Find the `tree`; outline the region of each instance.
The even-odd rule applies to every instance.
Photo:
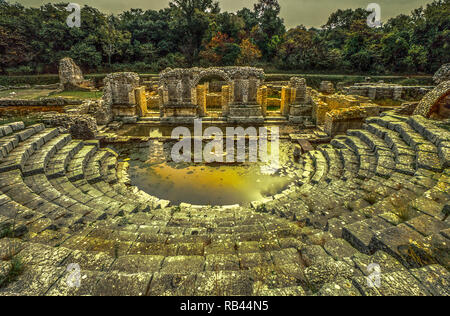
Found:
[[[173,11],[174,16],[173,25],[180,34],[183,40],[180,46],[181,51],[185,54],[187,62],[191,65],[194,63],[200,49],[204,36],[209,25],[209,14],[217,14],[220,10],[218,2],[213,2],[213,0],[172,0],[169,4]]]
[[[15,67],[18,65],[24,64],[28,62],[33,59],[33,54],[30,47],[27,43],[26,38],[19,34],[10,31],[1,26],[0,27],[0,72],[4,74],[6,67]]]
[[[117,30],[114,24],[115,23],[114,18],[110,16],[107,24],[101,27],[100,31],[102,48],[104,52],[108,58],[108,63],[110,67],[112,63],[112,57],[116,54],[122,52],[124,47],[130,43],[131,34],[128,32],[124,32]]]
[[[259,50],[257,46],[252,43],[250,39],[246,38],[244,39],[243,39],[240,45],[240,54],[237,60],[237,63],[241,65],[251,65],[255,63],[256,61],[262,57],[261,51]]]
[[[228,37],[228,35],[218,32],[205,47],[205,48],[200,54],[200,58],[205,62],[210,65],[218,66],[222,66],[233,65],[240,53],[240,49],[239,45],[235,44],[233,39]]]
[[[294,69],[305,70],[313,68],[317,61],[319,49],[315,45],[313,41],[313,32],[309,31],[303,26],[299,26],[289,30],[286,34],[279,50],[278,56],[281,62],[280,66],[286,69]]]
[[[70,50],[70,55],[78,65],[82,65],[86,68],[91,69],[97,69],[101,65],[102,61],[102,57],[101,53],[96,50],[95,46],[91,45],[86,42],[76,43]]]
[[[284,21],[279,17],[280,11],[280,6],[277,0],[259,0],[254,6],[254,11],[255,15],[258,20],[258,25],[253,27],[252,34],[255,38],[255,43],[257,44],[266,60],[270,60],[275,56],[277,47],[279,43],[279,40],[285,32]]]

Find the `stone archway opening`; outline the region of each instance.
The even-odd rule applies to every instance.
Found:
[[[444,94],[442,95],[430,109],[429,118],[441,120],[450,118],[450,90],[449,90]]]
[[[428,118],[437,119],[446,119],[450,117],[450,81],[446,81],[441,83],[434,89],[424,96],[417,106],[414,112],[414,115],[420,115],[424,116]]]
[[[272,85],[267,85],[267,116],[281,116],[282,114],[282,86]]]
[[[230,100],[230,87],[231,83],[228,78],[221,74],[215,73],[211,73],[209,74],[205,74],[199,79],[195,88],[197,104],[199,107],[199,111],[202,116],[213,117],[222,117],[226,113]]]

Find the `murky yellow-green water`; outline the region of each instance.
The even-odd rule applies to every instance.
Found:
[[[121,159],[126,159],[130,165],[129,173],[133,184],[148,193],[161,199],[169,200],[175,205],[183,202],[198,205],[227,205],[238,204],[245,205],[249,203],[281,192],[296,179],[295,171],[299,169],[297,165],[293,160],[293,145],[287,141],[280,141],[279,162],[275,167],[271,162],[267,163],[259,162],[254,163],[248,162],[231,164],[219,163],[210,164],[189,162],[177,163],[171,161],[170,154],[174,142],[166,141],[151,140],[148,145],[140,148],[136,145],[130,144],[116,148],[121,154]],[[271,151],[269,141],[269,156]]]
[[[288,177],[284,177],[277,175],[263,175],[258,166],[219,166],[197,165],[183,167],[175,166],[165,163],[155,164],[148,166],[143,166],[131,163],[130,172],[132,183],[148,193],[163,199],[169,200],[176,204],[183,202],[198,205],[217,205],[244,204],[281,192],[292,180]]]

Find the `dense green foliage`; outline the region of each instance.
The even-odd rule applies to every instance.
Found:
[[[172,0],[167,8],[158,11],[152,10],[131,9],[118,15],[107,15],[90,6],[84,6],[81,11],[81,28],[69,28],[66,24],[66,19],[69,14],[65,9],[68,3],[47,4],[37,8],[30,8],[0,0],[0,73],[14,75],[56,72],[58,63],[62,57],[69,56],[86,71],[103,72],[129,70],[139,72],[157,72],[167,67],[210,66],[220,66],[237,64],[260,66],[270,70],[346,73],[433,73],[444,63],[450,62],[450,0],[436,0],[425,7],[416,9],[409,15],[400,15],[388,21],[380,28],[369,28],[366,21],[369,13],[363,9],[338,10],[331,15],[325,25],[319,29],[300,26],[287,30],[280,16],[280,7],[277,0],[259,0],[252,9],[244,8],[235,13],[221,12],[218,2],[211,0]]]

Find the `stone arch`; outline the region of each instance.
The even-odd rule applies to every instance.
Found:
[[[436,113],[441,105],[445,105],[444,102],[448,106],[447,100],[450,95],[450,81],[445,81],[440,84],[434,89],[430,92],[424,96],[417,106],[414,112],[414,115],[421,115],[428,118],[434,113]]]
[[[231,87],[233,82],[232,78],[225,71],[221,69],[213,68],[208,69],[204,69],[199,72],[194,73],[191,81],[192,97],[192,101],[198,105],[199,114],[203,116],[207,114],[206,103],[206,95],[202,96],[198,95],[198,91],[197,87],[201,80],[208,77],[218,77],[226,81],[228,86]],[[222,102],[223,100],[222,108],[222,114],[226,114],[228,107],[228,101],[223,101],[226,100],[230,100],[231,96],[231,89],[228,88],[222,91]],[[199,104],[203,102],[204,106]],[[223,94],[226,94],[225,97]]]
[[[191,87],[196,87],[201,80],[206,77],[215,76],[219,77],[223,79],[228,83],[231,84],[232,80],[230,76],[224,71],[220,69],[206,69],[196,74],[194,74],[193,78],[191,81]]]

